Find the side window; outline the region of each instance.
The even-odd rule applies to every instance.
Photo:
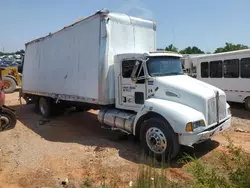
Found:
[[[133,68],[136,62],[135,60],[125,60],[127,61],[123,61],[122,64],[122,74],[123,78],[130,78],[133,70]],[[140,68],[142,63],[141,61],[138,69],[136,73],[137,78],[138,77],[140,77],[144,76],[144,71],[143,67],[141,70]],[[137,83],[145,83],[145,79],[141,79],[136,82]]]
[[[209,76],[209,68],[208,70],[209,65],[208,62],[202,62],[201,65],[201,77],[204,78],[208,78]]]
[[[250,78],[250,58],[245,58],[241,59],[241,77],[244,78]]]
[[[222,78],[222,61],[211,61],[210,64],[210,77],[213,78]]]
[[[233,59],[231,60],[225,60],[224,63],[224,67],[223,65],[224,71],[224,77],[227,78],[238,78],[239,76],[239,59]]]
[[[123,61],[122,64],[122,74],[123,78],[130,78],[132,73],[132,71],[136,61],[134,60],[125,60],[127,61]]]

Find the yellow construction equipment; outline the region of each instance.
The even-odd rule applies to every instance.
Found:
[[[14,66],[10,66],[12,67],[1,67],[2,80],[4,81],[4,89],[5,93],[12,93],[16,90],[17,86],[22,87],[22,74],[18,72],[18,68]]]

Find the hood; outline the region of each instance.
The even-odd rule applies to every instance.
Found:
[[[194,95],[200,96],[201,98],[208,99],[215,96],[215,92],[218,91],[220,95],[225,95],[224,91],[218,88],[204,82],[200,81],[199,80],[186,75],[177,75],[173,76],[155,77],[157,83],[162,86],[166,86],[167,88],[165,89],[168,89],[173,92],[176,91],[180,96],[183,92],[186,93],[188,93],[187,92]]]
[[[155,93],[154,97],[180,103],[188,106],[199,111],[203,112],[204,116],[206,116],[207,101],[212,98],[216,96],[216,92],[218,91],[220,96],[221,95],[225,95],[225,93],[221,90],[213,86],[186,75],[176,75],[174,76],[154,77],[156,83],[155,84],[158,88],[158,89]]]

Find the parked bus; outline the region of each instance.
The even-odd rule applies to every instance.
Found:
[[[191,76],[215,86],[225,91],[227,97],[227,101],[232,102],[244,103],[246,108],[250,111],[250,49],[242,50],[222,53],[201,55],[189,56],[185,56],[182,61],[185,72]]]

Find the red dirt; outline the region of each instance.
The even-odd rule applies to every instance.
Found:
[[[0,132],[0,187],[8,187],[12,188],[21,187],[29,188],[38,187],[62,187],[61,182],[66,178],[70,179],[68,187],[80,187],[86,177],[92,179],[97,186],[104,182],[104,178],[107,182],[115,181],[119,187],[127,187],[130,181],[135,181],[139,170],[139,165],[144,163],[140,159],[140,146],[131,139],[122,139],[121,134],[101,129],[96,117],[97,111],[92,110],[88,112],[78,113],[71,113],[59,116],[52,119],[47,123],[43,125],[39,125],[40,116],[34,113],[33,105],[25,105],[20,106],[18,99],[18,93],[15,93],[6,95],[6,105],[11,106],[17,110],[18,122],[15,128],[4,132]],[[235,126],[243,128],[247,128],[250,123],[250,113],[240,108],[236,108],[233,112],[233,128],[229,131],[230,137],[236,144],[241,146],[248,151],[250,151],[250,133],[240,133],[234,131]],[[221,134],[214,137],[211,143],[199,146],[191,151],[199,157],[205,157],[216,148],[223,151],[223,145],[227,144],[226,140]],[[191,178],[185,171],[182,166],[174,161],[168,171],[168,175],[174,179],[181,179],[190,180]]]

